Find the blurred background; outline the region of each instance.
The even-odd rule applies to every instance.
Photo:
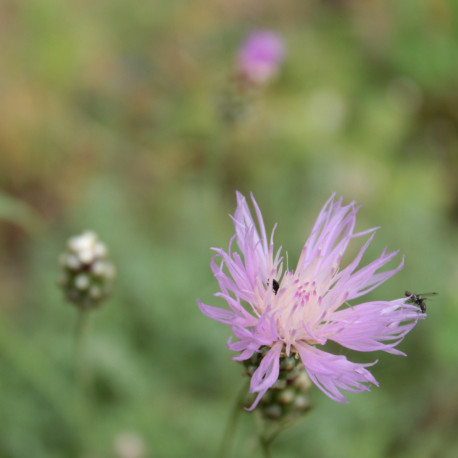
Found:
[[[428,303],[428,315],[399,346],[408,356],[345,353],[352,361],[380,361],[372,370],[381,385],[368,393],[349,395],[350,405],[334,403],[317,389],[312,390],[313,411],[274,441],[273,457],[458,457],[458,176],[458,3],[445,0],[248,0],[153,1],[102,0],[58,2],[51,0],[1,0],[0,15],[0,456],[10,458],[87,457],[214,457],[232,404],[242,383],[241,368],[225,345],[231,330],[199,313],[195,298],[216,305],[217,284],[209,268],[211,246],[226,247],[234,228],[228,215],[235,210],[235,190],[255,194],[269,231],[277,221],[276,242],[289,252],[289,264],[293,267],[319,210],[332,192],[363,205],[358,215],[357,230],[381,225],[363,263],[378,255],[386,245],[405,254],[405,268],[366,298],[370,300],[400,298],[406,290],[440,293]],[[85,351],[91,380],[83,393],[75,387],[74,336],[78,309],[66,303],[55,282],[59,275],[58,259],[69,237],[93,229],[107,245],[118,269],[113,296],[92,313]],[[275,78],[245,99],[243,112],[230,122],[220,115],[235,67],[237,53],[248,33],[260,28],[273,30],[285,40],[286,57]],[[252,415],[242,415],[232,452],[237,457],[259,456]],[[361,245],[353,244],[349,254],[356,254]]]

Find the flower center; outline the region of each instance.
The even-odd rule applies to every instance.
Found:
[[[324,343],[325,339],[318,336],[319,326],[323,318],[323,314],[320,307],[322,299],[315,281],[309,282],[310,281],[301,282],[299,278],[293,273],[287,272],[282,279],[281,284],[275,297],[272,298],[272,309],[279,338],[281,341],[285,342],[288,355],[291,347],[296,341],[305,341],[310,344]]]

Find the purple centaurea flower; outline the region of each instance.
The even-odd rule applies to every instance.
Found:
[[[237,61],[237,68],[241,75],[253,84],[264,84],[276,74],[285,57],[285,47],[283,41],[280,36],[273,32],[268,30],[258,30],[250,34],[242,45],[239,51]]]
[[[397,255],[398,251],[386,253],[386,248],[378,258],[367,265],[356,270],[377,229],[354,233],[356,214],[359,208],[353,203],[342,207],[342,198],[335,202],[333,194],[319,214],[311,233],[303,248],[295,271],[282,270],[281,248],[274,253],[273,233],[268,241],[261,211],[251,194],[257,218],[257,229],[244,196],[237,191],[237,208],[233,219],[236,233],[231,239],[228,250],[213,248],[217,254],[211,259],[211,268],[219,284],[220,292],[214,294],[226,300],[230,310],[214,307],[197,301],[201,311],[214,320],[230,325],[237,341],[228,340],[228,348],[240,353],[234,360],[246,360],[263,347],[269,348],[251,379],[250,392],[258,394],[250,410],[254,408],[262,397],[279,377],[280,356],[293,354],[300,358],[311,380],[330,398],[339,402],[347,402],[341,391],[354,392],[369,391],[368,384],[379,385],[367,368],[376,363],[362,364],[350,362],[345,356],[331,354],[318,348],[329,340],[351,349],[361,351],[381,350],[393,354],[406,355],[395,347],[424,315],[404,297],[390,301],[373,301],[342,308],[347,301],[361,297],[387,280],[403,267],[403,260],[395,269],[383,272],[377,272]],[[354,260],[344,268],[339,267],[342,257],[351,239],[370,235]],[[235,238],[241,255],[231,247]]]

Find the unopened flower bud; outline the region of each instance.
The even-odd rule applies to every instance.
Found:
[[[240,49],[237,63],[239,72],[253,85],[259,85],[264,84],[274,77],[283,62],[285,55],[285,46],[281,37],[273,31],[267,30],[258,30],[249,35]]]
[[[257,93],[273,79],[281,67],[285,57],[285,45],[281,36],[271,30],[258,30],[250,33],[241,46],[237,54],[235,68],[228,85],[220,94],[218,106],[220,116],[223,121],[229,124],[238,123],[249,112],[253,101],[253,96]]]
[[[81,262],[77,256],[73,254],[68,254],[65,259],[65,262],[62,264],[66,267],[72,270],[77,270],[81,267]]]
[[[292,389],[286,389],[282,391],[281,391],[278,397],[280,402],[283,404],[287,405],[292,403],[295,397],[296,392]]]
[[[309,377],[305,371],[301,371],[298,375],[295,381],[295,385],[297,386],[300,391],[307,392],[312,387],[312,383]]]
[[[85,274],[80,274],[75,277],[75,287],[79,290],[85,290],[89,287],[90,281],[89,277]]]
[[[304,411],[308,410],[311,406],[309,401],[307,397],[303,395],[299,395],[294,398],[293,404],[294,408],[298,411]]]
[[[282,409],[280,405],[276,404],[272,404],[265,408],[264,412],[264,416],[270,419],[277,420],[281,418],[282,416]]]
[[[67,250],[60,256],[59,261],[61,270],[58,282],[59,286],[63,289],[67,299],[79,307],[86,309],[93,308],[98,305],[110,294],[112,287],[112,283],[115,276],[115,270],[114,266],[108,258],[108,251],[104,243],[102,243],[94,232],[85,231],[81,235],[70,238],[67,244]]]

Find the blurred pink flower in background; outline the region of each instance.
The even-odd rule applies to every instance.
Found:
[[[264,84],[276,74],[284,59],[285,55],[285,46],[281,37],[272,31],[266,30],[260,30],[251,33],[242,45],[239,51],[237,61],[237,66],[239,73],[253,84]]]
[[[403,262],[391,271],[377,272],[399,252],[386,253],[386,248],[377,259],[356,270],[377,228],[354,234],[356,215],[359,208],[354,202],[342,207],[342,199],[335,201],[333,195],[322,209],[303,248],[295,272],[287,268],[283,274],[283,263],[280,251],[274,252],[273,235],[268,239],[260,210],[252,196],[258,227],[254,221],[244,196],[237,192],[237,208],[234,216],[235,234],[230,241],[228,251],[213,247],[216,254],[211,261],[211,268],[219,284],[220,292],[214,294],[227,302],[230,310],[215,307],[198,302],[201,311],[214,320],[230,325],[237,342],[228,341],[229,349],[240,353],[234,360],[245,361],[255,353],[268,350],[251,378],[250,393],[259,393],[250,409],[254,408],[265,393],[278,380],[280,357],[292,355],[300,357],[311,380],[330,398],[339,402],[347,402],[341,391],[354,392],[369,391],[368,384],[379,385],[367,368],[377,362],[362,364],[350,362],[345,356],[332,354],[318,348],[330,340],[350,349],[366,352],[379,350],[398,355],[405,354],[395,348],[423,316],[416,306],[406,303],[406,297],[388,301],[372,301],[350,306],[347,301],[358,298],[373,290],[401,269]],[[340,262],[350,241],[366,235],[370,236],[355,258],[346,267],[340,268]],[[241,253],[232,251],[234,239]]]

